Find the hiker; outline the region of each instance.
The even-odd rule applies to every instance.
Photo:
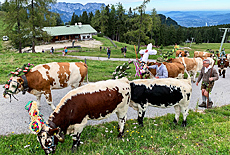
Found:
[[[201,107],[207,108],[206,107],[206,100],[208,96],[209,98],[208,108],[212,108],[213,102],[212,103],[210,95],[209,93],[211,92],[214,85],[214,81],[218,80],[219,78],[218,74],[216,70],[216,69],[211,66],[210,65],[210,61],[208,59],[204,59],[206,60],[203,60],[203,66],[200,73],[197,81],[196,84],[198,87],[198,84],[201,80],[202,78],[201,90],[202,96],[202,100],[203,102],[198,106]]]

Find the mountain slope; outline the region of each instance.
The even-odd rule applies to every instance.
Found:
[[[88,3],[85,5],[80,4],[82,3],[69,3],[63,2],[59,2],[51,6],[51,10],[50,11],[58,13],[61,15],[61,18],[63,22],[67,22],[70,21],[73,14],[75,11],[75,15],[80,15],[85,11],[87,11],[87,13],[91,12],[95,13],[94,12],[99,9],[100,11],[101,6],[105,6],[105,4],[103,3]]]

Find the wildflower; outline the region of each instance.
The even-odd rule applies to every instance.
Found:
[[[12,147],[12,145],[9,146]]]
[[[178,138],[177,136],[176,138]]]
[[[11,132],[14,133],[14,131]]]
[[[111,133],[113,133],[112,129],[110,132]]]
[[[180,153],[180,151],[177,152]]]
[[[136,126],[134,126],[134,129],[136,129]]]
[[[132,118],[131,121],[133,120]]]
[[[30,142],[27,143],[30,144]]]
[[[106,134],[108,131],[109,130],[105,130]]]
[[[129,132],[129,130],[126,131]]]
[[[153,136],[150,137],[153,138]]]
[[[115,129],[115,126],[114,127]]]
[[[28,145],[24,146],[24,148],[26,148],[30,146],[31,145]]]
[[[129,141],[128,137],[127,140],[128,141]]]
[[[144,135],[140,136],[143,137],[143,136]]]

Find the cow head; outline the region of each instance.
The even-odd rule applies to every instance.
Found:
[[[30,129],[32,133],[37,135],[37,139],[40,144],[42,148],[45,152],[45,154],[48,154],[55,153],[56,147],[59,141],[62,142],[64,141],[64,137],[63,133],[61,137],[59,134],[60,132],[60,128],[56,128],[56,126],[54,123],[48,124],[44,122],[43,116],[39,111],[37,104],[35,101],[29,101],[25,107],[26,110],[28,110],[29,114],[31,117],[31,121],[29,125],[29,129]],[[54,124],[55,128],[52,127]]]
[[[218,67],[222,69],[227,68],[229,64],[228,60],[227,62],[226,59],[219,59],[217,65],[218,63]]]
[[[189,57],[190,56],[189,51],[185,51],[186,57]]]
[[[4,89],[5,87],[4,93],[3,91],[3,96],[4,98],[8,98],[12,95],[14,94],[18,94],[19,92],[23,90],[23,84],[24,80],[20,77],[11,77],[9,81],[8,79],[8,84],[5,84]]]
[[[45,124],[44,123],[41,130],[37,135],[37,139],[40,144],[42,148],[45,152],[46,155],[53,153],[55,153],[56,147],[59,141],[57,134],[59,131],[59,129],[57,128],[53,129]]]

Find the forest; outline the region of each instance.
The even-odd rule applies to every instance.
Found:
[[[103,6],[94,13],[85,11],[80,15],[73,14],[69,22],[65,23],[62,22],[59,14],[49,12],[49,3],[53,3],[55,1],[40,1],[32,0],[30,4],[25,5],[22,1],[18,1],[18,4],[11,4],[14,2],[5,2],[0,9],[7,12],[5,22],[12,26],[7,28],[8,34],[14,35],[15,45],[16,47],[20,47],[16,38],[22,36],[26,32],[28,36],[32,33],[32,39],[28,39],[34,45],[37,41],[35,37],[37,35],[45,35],[39,32],[43,27],[48,26],[71,25],[80,22],[83,24],[89,24],[97,31],[99,36],[106,36],[117,41],[132,44],[145,45],[151,43],[156,46],[165,46],[177,44],[182,44],[186,41],[188,42],[192,41],[197,44],[204,43],[220,43],[224,32],[219,28],[230,28],[230,24],[212,26],[198,27],[191,27],[189,28],[178,25],[176,21],[162,14],[158,14],[155,8],[152,9],[150,13],[146,13],[146,5],[148,5],[149,0],[144,0],[143,4],[134,8],[129,7],[129,10],[125,10],[123,6],[120,2],[115,5],[111,4],[112,5]],[[17,14],[21,13],[25,14],[17,17],[11,15],[15,13]],[[31,31],[22,31],[25,28]],[[32,10],[26,12],[22,10]],[[229,37],[229,33],[227,33],[227,38]],[[50,38],[45,36],[42,38]],[[44,7],[48,7],[45,10]],[[17,9],[12,9],[14,7]],[[42,16],[46,18],[41,18]]]

